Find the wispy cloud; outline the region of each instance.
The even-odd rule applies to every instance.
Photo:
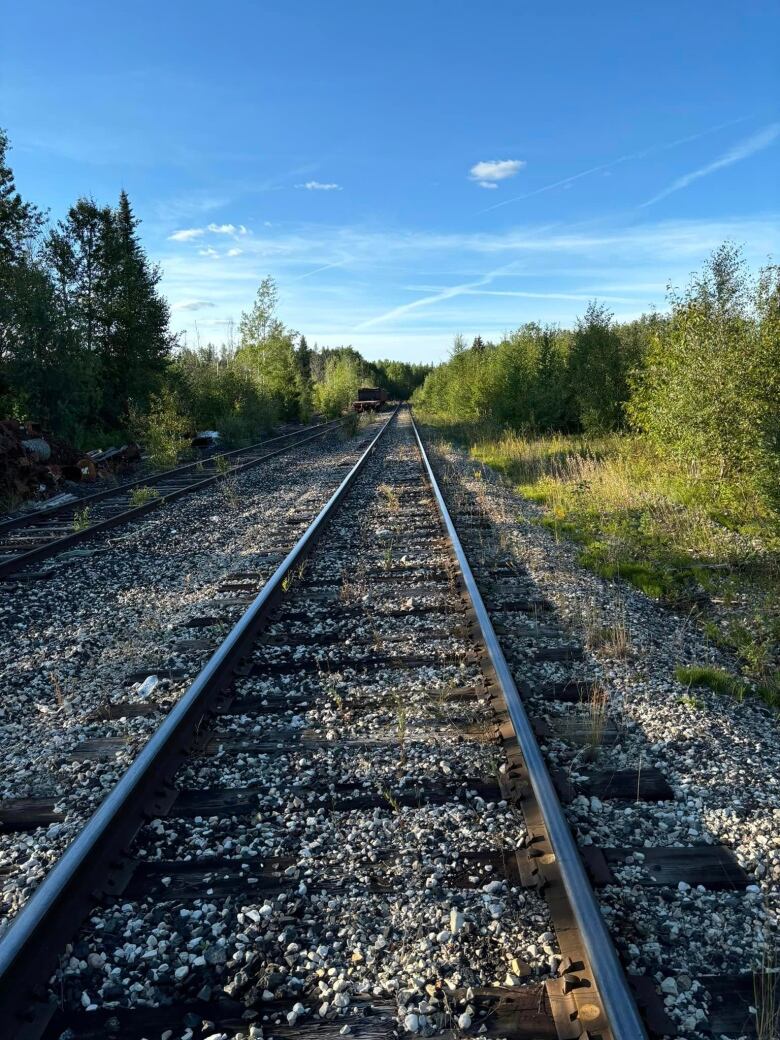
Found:
[[[711,174],[752,156],[770,146],[780,135],[780,122],[776,122],[740,142],[719,158],[708,164],[678,178],[666,188],[642,204],[642,208],[649,206],[688,186],[692,183]]]
[[[169,240],[174,241],[189,241],[200,237],[205,233],[203,228],[189,228],[176,231],[169,236]]]
[[[292,280],[299,281],[308,278],[316,274],[335,268],[343,266],[348,263],[351,258],[347,258],[319,266],[312,270],[304,273]]]
[[[242,255],[243,251],[242,249],[235,247],[227,250],[226,256],[231,257],[236,257]]]
[[[514,262],[490,271],[475,281],[445,288],[437,291],[430,295],[392,309],[382,314],[364,321],[355,326],[357,332],[395,319],[413,310],[428,306],[463,295],[470,294],[489,284],[497,277],[514,267]]]
[[[480,187],[488,189],[496,189],[499,182],[515,176],[526,164],[523,160],[496,160],[494,161],[481,161],[472,166],[469,172],[469,177],[472,181],[476,181]]]
[[[173,305],[210,300],[216,307],[199,311],[179,306],[172,327],[192,332],[194,319],[212,321],[217,342],[222,339],[219,322],[238,317],[250,304],[261,278],[269,273],[278,280],[281,296],[280,311],[292,327],[306,331],[308,340],[333,345],[350,342],[359,349],[396,342],[399,352],[436,335],[444,352],[455,330],[492,337],[529,320],[572,323],[590,298],[606,299],[621,319],[635,317],[653,304],[663,307],[667,282],[681,286],[724,239],[746,244],[746,261],[755,268],[780,250],[780,219],[770,211],[750,217],[715,220],[671,220],[624,224],[528,225],[493,231],[443,232],[377,225],[283,224],[270,229],[260,226],[235,241],[216,235],[200,239],[192,250],[171,242],[160,259],[164,272],[164,290]],[[236,245],[243,252],[227,262],[226,251]],[[418,358],[433,356],[430,338]]]
[[[223,224],[212,223],[204,227],[194,227],[177,230],[168,236],[169,240],[174,241],[190,241],[201,237],[208,233],[213,234],[230,236],[234,238],[247,235],[249,230],[243,224],[239,225],[235,225],[231,223]]]
[[[181,301],[173,305],[172,311],[176,312],[181,311],[197,311],[205,309],[210,309],[216,306],[213,302],[202,300]]]
[[[311,180],[301,184],[296,185],[297,188],[312,191],[339,191],[343,190],[342,186],[333,182],[327,183]]]
[[[616,166],[693,142],[725,128],[745,121],[746,116],[742,118],[725,122],[699,132],[646,148],[591,167],[577,173],[547,184],[525,193],[497,202],[477,212],[483,213],[563,187],[567,187],[579,180],[612,169]]]

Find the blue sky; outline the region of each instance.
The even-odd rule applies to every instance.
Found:
[[[780,253],[780,7],[775,3],[691,0],[648,4],[446,0],[348,0],[97,3],[30,2],[5,6],[0,44],[0,124],[10,133],[18,187],[57,217],[82,193],[113,202],[122,186],[130,193],[149,255],[161,264],[175,324],[193,342],[223,341],[266,273],[278,280],[281,318],[321,344],[351,343],[368,355],[435,361],[446,355],[455,332],[493,338],[529,319],[571,323],[594,296],[607,301],[619,318],[664,303],[666,282],[682,283],[725,238],[739,242],[754,266]]]

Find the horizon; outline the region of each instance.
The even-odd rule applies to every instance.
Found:
[[[319,347],[352,345],[365,356],[435,364],[447,357],[455,333],[492,339],[530,320],[571,325],[593,298],[606,303],[620,321],[666,306],[666,284],[682,285],[724,239],[741,245],[752,269],[777,255],[780,124],[772,42],[778,36],[780,13],[756,4],[738,12],[723,2],[667,12],[631,10],[609,3],[596,20],[569,4],[563,17],[497,2],[486,15],[467,3],[452,6],[445,26],[438,10],[405,2],[369,11],[347,1],[333,6],[234,3],[224,24],[215,23],[205,3],[189,8],[188,19],[144,1],[128,12],[82,2],[76,12],[42,1],[9,11],[2,58],[0,123],[8,132],[18,189],[57,221],[82,194],[115,205],[120,189],[128,190],[148,257],[160,264],[174,330],[219,345],[252,302],[261,278],[271,274],[279,286],[279,317]]]

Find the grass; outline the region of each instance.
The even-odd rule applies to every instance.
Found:
[[[609,706],[609,695],[607,690],[598,683],[592,690],[588,702],[588,732],[591,757],[596,756],[601,745],[608,720]]]
[[[712,643],[735,655],[752,687],[770,704],[780,704],[780,519],[751,484],[701,471],[692,463],[665,458],[639,437],[615,434],[593,437],[559,434],[535,437],[480,426],[448,425],[426,415],[424,420],[445,437],[467,447],[473,459],[496,470],[526,498],[541,507],[537,522],[549,529],[556,539],[576,544],[579,563],[606,579],[626,581],[650,597],[693,616]]]
[[[378,496],[383,499],[388,510],[395,512],[400,508],[400,501],[397,492],[393,487],[386,483],[383,483],[378,486],[377,491]]]
[[[130,496],[129,502],[132,507],[139,507],[155,500],[159,499],[160,495],[159,491],[152,487],[146,486],[142,486],[133,490]]]
[[[686,694],[678,698],[679,703],[693,711],[703,710],[705,707],[705,703],[699,698],[690,694]]]
[[[243,498],[240,492],[237,478],[234,476],[224,476],[220,486],[220,493],[227,507],[233,511],[237,511],[242,504]]]
[[[86,530],[90,525],[90,508],[86,506],[79,510],[75,511],[72,520],[72,528],[74,532],[78,532]]]
[[[733,697],[741,702],[748,691],[748,687],[745,682],[720,669],[710,666],[695,665],[691,666],[680,666],[675,667],[675,675],[679,682],[688,687],[705,687],[720,695]]]
[[[630,656],[632,649],[630,634],[626,620],[625,605],[621,600],[617,600],[612,606],[610,622],[604,624],[600,614],[593,605],[583,615],[583,623],[586,645],[591,649],[597,651],[603,651],[606,656],[616,659],[624,659]]]
[[[761,965],[754,973],[755,1025],[757,1040],[775,1040],[780,1034],[780,972],[778,971],[776,951],[768,945],[764,953]]]
[[[358,433],[362,426],[362,416],[355,412],[349,412],[344,418],[343,424],[338,428],[339,432],[339,436],[341,440],[347,440],[352,438]]]

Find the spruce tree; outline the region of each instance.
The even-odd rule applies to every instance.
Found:
[[[159,388],[161,377],[166,368],[174,340],[168,329],[169,307],[157,290],[161,275],[159,269],[150,264],[139,241],[136,229],[140,222],[134,215],[126,191],[121,191],[117,208],[111,212],[105,226],[105,253],[108,265],[105,299],[105,337],[101,352],[101,372],[103,387],[103,411],[106,421],[126,416],[131,403],[143,409],[151,394]]]
[[[24,355],[20,348],[27,331],[24,318],[24,289],[31,273],[33,244],[42,222],[42,217],[32,205],[24,201],[16,187],[13,172],[7,161],[9,145],[6,132],[0,129],[0,393],[3,397],[12,392],[17,368]]]

